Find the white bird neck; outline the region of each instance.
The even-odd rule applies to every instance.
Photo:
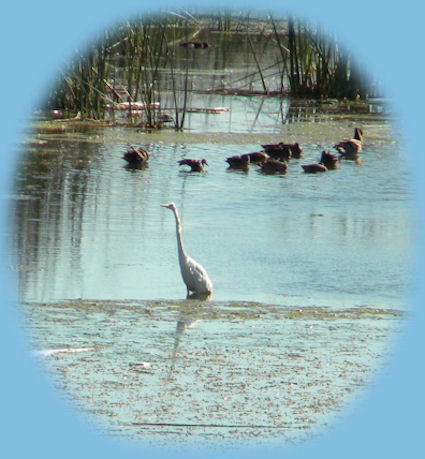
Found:
[[[178,247],[178,251],[179,257],[186,257],[186,255],[183,244],[181,232],[182,232],[182,227],[179,215],[177,209],[173,209],[174,214],[176,223],[176,231]]]

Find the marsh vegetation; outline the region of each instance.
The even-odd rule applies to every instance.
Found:
[[[290,16],[284,19],[268,18],[253,18],[248,14],[236,17],[229,14],[204,15],[185,12],[181,14],[169,14],[156,17],[138,18],[106,31],[100,39],[77,55],[60,77],[48,98],[45,109],[67,116],[88,119],[118,121],[150,129],[170,126],[179,130],[185,128],[185,119],[188,109],[196,110],[200,107],[189,107],[190,94],[201,92],[250,96],[263,95],[270,97],[290,96],[320,100],[331,99],[358,101],[377,95],[378,90],[365,75],[360,73],[352,55],[342,48],[334,37],[327,35],[320,27],[302,22]],[[233,71],[235,53],[243,63],[238,72]],[[204,107],[201,109],[214,111],[217,107]]]
[[[282,19],[184,13],[131,20],[105,32],[101,38],[78,54],[58,78],[19,156],[14,193],[14,222],[9,234],[13,244],[11,267],[19,279],[19,297],[32,348],[66,398],[71,399],[92,421],[110,433],[153,444],[210,445],[214,446],[303,441],[335,421],[383,371],[395,337],[403,327],[411,245],[409,226],[411,217],[408,166],[385,103],[371,79],[359,73],[352,56],[319,28],[290,17]],[[207,269],[215,286],[212,301],[204,302],[183,299],[186,292],[178,268],[174,223],[160,205],[172,201],[180,207],[186,248]],[[290,158],[285,175],[264,175],[254,163],[246,170],[229,170],[225,158],[258,152],[264,144],[300,143],[303,155]],[[361,126],[365,135],[360,160],[340,159],[337,168],[322,174],[305,174],[300,166],[317,161],[322,150],[334,150],[335,143],[352,135],[354,126]],[[129,149],[149,154],[147,167],[127,168],[122,158]],[[187,158],[207,159],[208,165],[203,172],[186,172],[179,164]]]

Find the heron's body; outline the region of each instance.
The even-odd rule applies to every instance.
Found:
[[[182,230],[180,218],[176,207],[174,203],[161,205],[173,211],[175,217],[178,254],[179,263],[182,277],[187,289],[188,297],[190,292],[203,295],[212,293],[212,283],[205,269],[198,263],[185,253],[182,238]]]

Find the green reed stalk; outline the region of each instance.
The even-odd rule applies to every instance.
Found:
[[[279,66],[279,60],[276,65],[279,69],[280,73],[280,86],[282,93],[285,87],[285,74],[288,74],[287,66],[287,62],[290,54],[290,50],[286,47],[282,43],[280,35],[278,32],[276,24],[272,17],[270,19],[272,23],[272,27],[274,35],[278,48],[281,59],[282,65],[281,69]]]
[[[246,35],[253,56],[260,76],[263,88],[265,93],[268,93],[268,89],[267,86],[261,67],[260,63],[258,59],[251,39],[248,33],[248,31]]]
[[[181,130],[183,129],[187,108],[188,92],[189,72],[189,59],[186,59],[186,68],[184,84],[184,88],[183,105],[182,114],[180,122],[180,125],[178,125],[178,129]]]

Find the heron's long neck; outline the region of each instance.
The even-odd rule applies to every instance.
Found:
[[[183,257],[187,256],[186,255],[183,244],[181,233],[182,230],[181,223],[178,213],[176,209],[174,212],[176,223],[176,234],[177,238],[178,252],[179,258]]]

